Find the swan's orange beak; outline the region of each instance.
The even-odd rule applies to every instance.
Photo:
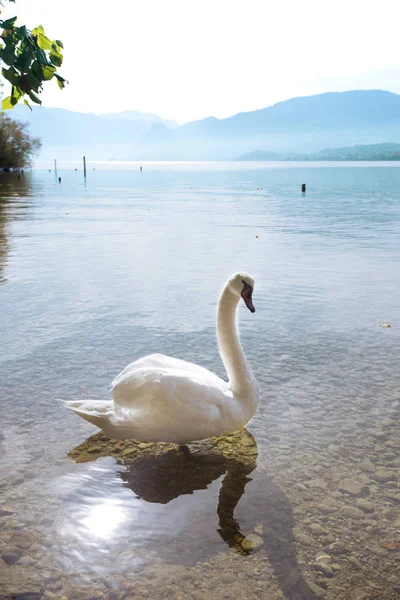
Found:
[[[243,282],[244,286],[241,295],[248,309],[253,313],[255,312],[255,308],[253,304],[252,299],[253,288],[248,284],[244,281]]]

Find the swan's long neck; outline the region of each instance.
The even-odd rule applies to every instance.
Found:
[[[240,298],[232,293],[226,285],[221,295],[218,306],[217,319],[217,332],[220,352],[229,380],[233,395],[247,404],[256,406],[258,402],[258,393],[256,381],[251,371],[246,362],[242,348],[239,340],[236,322],[236,311]],[[253,407],[249,405],[249,410]]]

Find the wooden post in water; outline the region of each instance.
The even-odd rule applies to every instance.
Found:
[[[302,193],[305,193],[306,191],[306,185],[304,182],[302,185]]]
[[[84,155],[83,158],[83,164],[84,174],[84,178],[86,178],[86,159]]]
[[[57,179],[57,163],[56,159],[54,159],[54,163],[55,175],[56,181]]]

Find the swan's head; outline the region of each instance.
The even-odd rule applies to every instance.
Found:
[[[239,297],[242,297],[246,305],[253,314],[255,310],[252,300],[252,295],[254,288],[254,280],[252,276],[244,272],[240,272],[233,275],[230,279],[228,285],[229,290],[235,295]]]

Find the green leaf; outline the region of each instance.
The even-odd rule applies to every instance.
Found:
[[[36,53],[38,62],[43,65],[46,66],[48,63],[45,52],[38,46],[36,48]]]
[[[63,57],[58,54],[51,52],[50,55],[50,59],[54,66],[60,67],[62,65]]]
[[[14,104],[13,99],[14,97],[16,100],[15,104],[16,104],[23,94],[22,90],[18,87],[14,86],[12,87],[11,102],[13,104]]]
[[[5,30],[10,30],[16,21],[17,19],[17,17],[12,17],[14,18],[7,19],[6,21],[0,22],[0,27],[1,27]]]
[[[66,83],[67,83],[65,79],[56,73],[55,72],[55,77],[56,77],[59,88],[62,89],[65,87]]]
[[[9,66],[13,65],[15,61],[14,47],[11,43],[6,43],[5,47],[2,49],[1,53],[1,57],[5,64]]]
[[[55,73],[55,67],[49,66],[45,66],[47,67],[42,67],[43,75],[43,79],[46,81],[51,80],[53,77]]]
[[[32,112],[32,107],[31,107],[26,99],[24,99],[24,103]]]
[[[44,35],[45,33],[42,25],[40,25],[38,26],[31,31],[32,35],[37,37],[39,34],[43,34]]]
[[[12,67],[8,68],[10,69],[2,69],[2,75],[13,85],[19,85],[20,81],[18,72]]]
[[[24,49],[19,55],[16,61],[15,60],[14,66],[22,71],[24,71],[30,66],[32,59],[32,54],[30,50],[30,48],[24,48]]]
[[[8,97],[2,100],[2,110],[8,110],[13,108],[13,105],[11,101],[11,96]]]
[[[44,35],[45,34],[39,33],[37,38],[37,42],[39,46],[42,50],[50,50],[52,46],[52,45],[51,41]]]
[[[27,37],[28,35],[27,29],[25,25],[24,25],[18,28],[18,34],[21,40]]]
[[[42,81],[41,77],[40,79],[32,70],[28,72],[26,77],[29,85],[29,88],[38,92],[42,82]]]
[[[60,48],[64,49],[64,45],[63,44],[60,40],[56,40],[56,43]]]
[[[28,94],[32,101],[38,104],[40,104],[42,103],[40,99],[39,99],[32,91]]]

